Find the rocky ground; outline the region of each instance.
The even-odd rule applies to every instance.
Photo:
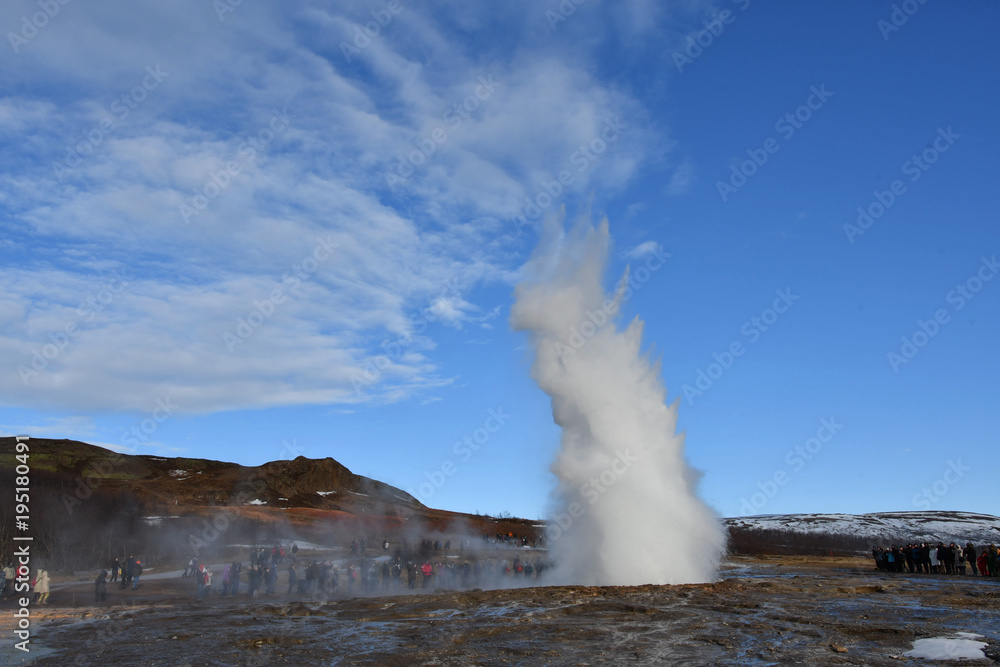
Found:
[[[5,638],[0,657],[10,664],[65,665],[261,666],[270,665],[774,665],[876,665],[943,664],[904,657],[916,639],[966,631],[986,636],[988,663],[1000,662],[1000,579],[877,573],[867,559],[779,557],[729,561],[717,583],[700,585],[619,587],[531,587],[501,590],[396,594],[305,602],[279,596],[273,599],[224,598],[194,599],[192,580],[167,577],[148,580],[134,593],[111,588],[112,600],[100,606],[92,605],[91,585],[66,585],[53,593],[50,606],[33,610],[31,655],[10,651],[12,622],[10,601],[1,608],[0,629]]]

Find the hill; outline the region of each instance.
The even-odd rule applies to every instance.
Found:
[[[161,559],[186,559],[193,552],[222,555],[231,544],[272,544],[277,541],[303,540],[330,546],[349,544],[354,540],[412,542],[435,536],[470,539],[509,533],[535,540],[537,528],[525,519],[503,519],[431,509],[399,488],[353,473],[333,458],[283,460],[252,466],[200,459],[121,454],[83,442],[32,438],[29,442],[31,532],[53,567],[85,567],[124,552],[139,551]],[[0,486],[13,489],[15,472],[15,438],[0,438]],[[0,553],[9,553],[13,528],[13,493],[0,496]]]
[[[805,554],[820,551],[833,551],[839,553],[866,552],[876,545],[906,544],[913,542],[951,542],[964,543],[971,541],[977,544],[1000,543],[1000,518],[991,515],[954,511],[914,511],[873,513],[860,515],[840,514],[813,514],[763,515],[725,519],[730,533],[730,550],[741,553]]]
[[[218,558],[232,553],[234,546],[304,541],[331,547],[343,547],[361,539],[373,546],[386,538],[399,546],[432,539],[478,542],[484,536],[515,535],[536,543],[545,525],[520,519],[504,519],[432,509],[398,488],[354,473],[332,458],[282,460],[254,466],[200,459],[119,454],[84,442],[31,438],[29,458],[31,473],[30,531],[52,569],[83,569],[129,551],[160,561],[182,562],[194,554]],[[930,541],[1000,543],[1000,518],[966,512],[883,512],[863,515],[833,514],[762,515],[726,519],[731,554],[855,554],[868,552],[873,545]],[[0,555],[7,557],[11,551],[14,528],[14,494],[0,494]],[[0,488],[15,487],[15,439],[0,437]]]

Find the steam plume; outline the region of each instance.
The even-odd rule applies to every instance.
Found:
[[[643,323],[637,318],[620,331],[613,316],[632,293],[626,276],[613,296],[607,296],[602,285],[610,243],[606,218],[596,230],[586,218],[564,234],[562,212],[544,229],[542,239],[527,266],[528,277],[516,287],[511,319],[515,330],[528,330],[536,353],[531,373],[541,389],[551,397],[555,422],[562,428],[561,448],[552,469],[558,479],[549,538],[550,554],[555,565],[552,582],[597,585],[677,584],[712,581],[726,543],[720,519],[694,494],[699,474],[685,463],[683,435],[676,434],[677,404],[666,406],[659,362],[652,362],[641,350]]]

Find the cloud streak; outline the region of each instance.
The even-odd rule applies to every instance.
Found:
[[[172,394],[185,412],[204,412],[297,404],[397,400],[446,384],[432,355],[434,331],[410,332],[415,315],[430,311],[441,325],[485,324],[494,308],[471,300],[478,286],[511,283],[518,249],[506,223],[524,198],[562,166],[558,162],[594,136],[608,117],[643,118],[636,100],[593,76],[585,64],[553,58],[516,11],[499,16],[530,36],[524,44],[481,53],[450,21],[483,27],[487,15],[465,8],[453,19],[435,19],[408,5],[350,64],[319,33],[347,39],[371,8],[360,1],[322,10],[295,2],[280,11],[243,3],[219,21],[208,4],[103,3],[100,7],[71,4],[19,53],[7,53],[0,78],[0,143],[20,146],[0,168],[8,258],[0,270],[0,353],[12,362],[0,376],[0,400],[12,405],[40,405],[78,410],[146,409],[153,398]],[[113,270],[123,267],[131,273],[130,286],[77,331],[45,368],[26,380],[20,372],[79,314],[79,305]],[[657,137],[637,126],[621,139],[627,143],[578,178],[575,193],[623,186]],[[378,353],[381,341],[403,335],[422,341],[384,370],[363,396],[349,381]],[[443,123],[450,131],[421,168],[390,188],[384,172]],[[288,299],[234,351],[223,340],[276,288]],[[289,280],[322,237],[337,245],[332,257],[292,288]],[[7,23],[36,5],[16,1],[6,11]],[[465,102],[489,81],[491,93],[473,108]],[[457,294],[439,296],[448,280],[463,286]],[[286,120],[274,129],[275,110]]]

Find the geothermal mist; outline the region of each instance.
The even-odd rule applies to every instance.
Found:
[[[596,230],[585,219],[564,236],[561,215],[547,225],[539,245],[527,267],[528,278],[516,287],[511,319],[514,329],[529,331],[536,354],[531,373],[541,389],[551,397],[555,422],[562,428],[561,448],[552,469],[558,479],[548,541],[555,568],[552,582],[594,585],[679,584],[712,581],[725,544],[725,534],[719,518],[694,494],[699,474],[684,462],[683,436],[676,434],[677,404],[667,406],[658,362],[654,363],[641,351],[642,323],[638,318],[619,331],[614,316],[622,302],[632,296],[625,280],[614,295],[606,295],[602,286],[610,243],[606,218]]]

